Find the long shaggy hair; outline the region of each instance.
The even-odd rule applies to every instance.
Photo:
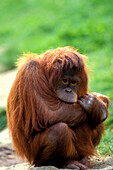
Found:
[[[40,55],[34,54],[25,54],[18,60],[17,64],[18,68],[18,72],[8,97],[7,104],[7,110],[8,126],[12,136],[12,141],[17,153],[23,158],[27,158],[30,163],[33,163],[37,158],[38,153],[40,152],[41,144],[40,137],[41,133],[45,131],[46,129],[50,127],[50,122],[55,119],[56,123],[61,120],[60,117],[56,118],[57,112],[62,105],[66,105],[57,97],[56,92],[56,86],[58,81],[62,76],[66,70],[74,68],[75,72],[79,72],[80,82],[78,96],[79,98],[85,95],[88,91],[88,84],[87,67],[83,61],[87,58],[79,53],[71,47],[64,47],[48,51]],[[91,139],[94,138],[91,136],[96,136],[95,146],[100,140],[103,129],[103,125],[99,126],[97,130],[91,131],[89,125],[84,124],[83,127],[77,126],[74,132],[71,128],[69,131],[73,139],[73,135],[76,131],[77,136],[77,140],[79,141],[76,145],[78,150],[82,150],[81,156],[84,152],[86,156],[90,155],[94,153],[94,147]],[[80,104],[75,103],[74,109],[76,109],[78,115],[82,115],[79,120],[84,119],[84,112],[79,105]],[[85,144],[83,147],[83,137],[87,139],[86,143],[87,145],[87,149]],[[70,147],[69,153],[71,152],[72,146],[71,144]],[[76,149],[75,153],[79,152]],[[86,133],[84,135],[84,129]],[[69,114],[71,115],[71,110]],[[44,140],[44,137],[41,139]]]

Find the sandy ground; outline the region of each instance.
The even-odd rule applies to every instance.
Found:
[[[3,73],[0,74],[0,109],[2,107],[6,107],[7,99],[9,92],[11,88],[13,82],[15,78],[17,72],[16,68],[15,70],[13,70]]]

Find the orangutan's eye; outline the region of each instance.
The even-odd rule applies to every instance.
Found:
[[[79,83],[76,81],[77,80],[71,82],[72,87],[73,86],[75,86]]]
[[[69,80],[67,79],[63,79],[62,82],[62,84],[66,85],[69,84]]]

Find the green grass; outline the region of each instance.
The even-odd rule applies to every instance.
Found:
[[[106,95],[110,97],[111,102],[109,119],[105,122],[106,126],[106,136],[103,137],[102,141],[99,146],[100,154],[113,154],[113,147],[112,143],[113,133],[112,131],[113,127],[113,88],[113,21],[113,0],[98,0],[55,0],[57,1],[49,0],[22,0],[18,1],[10,0],[0,1],[0,71],[14,68],[14,64],[17,59],[17,56],[24,52],[29,52],[40,53],[52,48],[55,48],[59,46],[73,46],[78,49],[80,53],[88,56],[87,65],[93,70],[89,77],[89,90],[92,92],[98,92]]]
[[[2,109],[4,108],[0,109],[0,131],[7,127],[7,122],[6,113],[6,109]]]
[[[14,67],[14,62],[17,56],[24,51],[28,53],[28,51],[41,53],[48,49],[53,48],[60,46],[66,46],[68,45],[73,46],[80,50],[83,54],[88,54],[96,52],[99,58],[98,51],[101,50],[107,54],[107,57],[112,57],[112,47],[113,39],[112,41],[113,33],[113,26],[112,21],[113,15],[112,11],[113,1],[111,0],[108,1],[104,0],[91,0],[93,1],[87,0],[55,0],[57,1],[49,0],[44,1],[40,0],[22,0],[18,1],[10,0],[1,1],[0,8],[0,18],[1,23],[0,30],[0,43],[2,52],[0,57],[0,61],[9,68]]]
[[[112,136],[113,131],[111,132],[112,131],[108,128],[107,130],[106,128],[105,134],[104,134],[100,143],[98,147],[99,155],[113,155],[113,134]]]

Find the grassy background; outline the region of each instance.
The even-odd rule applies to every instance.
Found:
[[[113,10],[113,0],[106,1],[108,0],[56,0],[21,0],[17,1],[11,0],[0,1],[0,72],[10,69],[14,68],[14,64],[17,59],[17,56],[24,52],[29,52],[40,53],[52,48],[55,48],[59,46],[72,46],[78,49],[80,53],[88,56],[87,65],[94,71],[90,73],[89,82],[89,87],[90,91],[102,93],[110,97],[111,102],[110,109],[110,114],[109,118],[106,122],[106,134],[103,138],[99,146],[100,154],[113,154],[113,134],[112,130],[113,126],[113,64]],[[2,110],[1,121],[4,113]]]

